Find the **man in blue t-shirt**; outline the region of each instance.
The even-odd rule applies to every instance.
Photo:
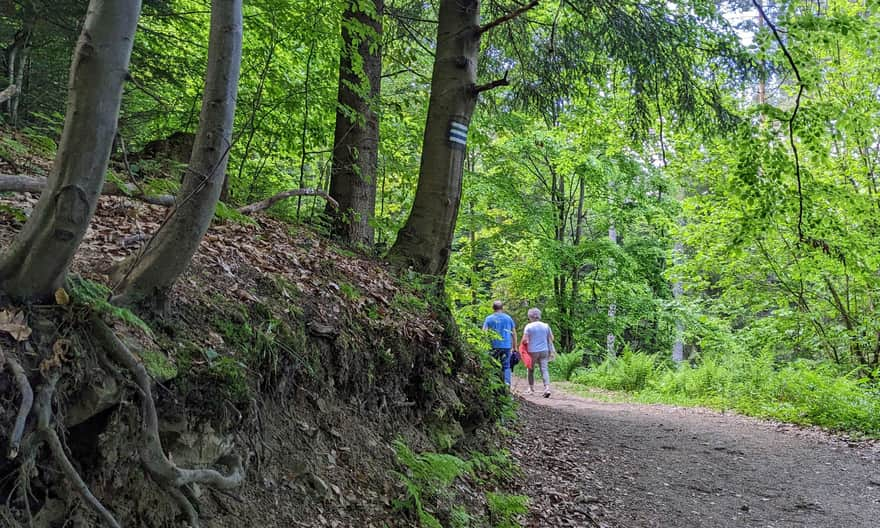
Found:
[[[493,303],[493,314],[489,315],[485,320],[482,328],[484,332],[492,331],[495,335],[491,337],[492,356],[501,363],[503,379],[509,388],[511,384],[511,369],[510,360],[512,351],[517,342],[516,326],[512,318],[503,311],[503,304],[500,300]]]

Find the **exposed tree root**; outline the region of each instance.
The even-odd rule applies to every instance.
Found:
[[[63,473],[83,499],[103,519],[107,526],[114,528],[120,528],[120,524],[115,518],[94,495],[85,483],[72,464],[66,454],[59,438],[51,424],[52,404],[51,404],[57,380],[57,375],[52,375],[40,388],[35,408],[38,422],[38,430],[46,441],[55,460]]]
[[[5,363],[10,369],[22,395],[22,399],[20,404],[18,414],[13,429],[10,435],[8,458],[12,459],[16,458],[18,454],[28,415],[30,414],[34,399],[33,390],[21,365],[13,357],[5,357]],[[0,356],[4,356],[1,352]]]
[[[244,472],[241,460],[238,456],[232,456],[222,462],[232,469],[227,476],[213,469],[187,469],[178,467],[165,455],[158,432],[158,418],[152,393],[151,380],[143,364],[127,348],[97,314],[92,314],[91,322],[96,336],[105,346],[110,357],[123,366],[132,374],[139,389],[142,403],[142,425],[143,445],[140,451],[140,457],[143,464],[152,477],[162,486],[166,488],[189,518],[190,524],[194,527],[198,526],[198,515],[191,501],[181,492],[181,488],[189,484],[200,484],[219,489],[232,489],[237,487],[243,482]]]

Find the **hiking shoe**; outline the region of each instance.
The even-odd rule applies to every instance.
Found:
[[[543,396],[545,398],[549,398],[551,394],[551,393],[549,390],[549,389],[544,391]]]
[[[529,395],[535,394],[534,393],[534,391],[531,387],[524,392],[524,394]]]

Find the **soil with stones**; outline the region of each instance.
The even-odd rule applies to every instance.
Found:
[[[519,433],[511,449],[522,465],[526,476],[522,492],[532,498],[527,527],[656,527],[668,528],[703,527],[822,527],[875,528],[880,526],[880,446],[875,443],[849,441],[814,429],[762,421],[738,415],[667,406],[600,402],[569,394],[556,387],[551,399],[528,395],[521,397]],[[525,381],[517,380],[518,389],[525,389]]]

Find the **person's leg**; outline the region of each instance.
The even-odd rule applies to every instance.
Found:
[[[549,362],[549,353],[545,353],[540,361],[540,367],[542,375],[544,386],[544,396],[548,397],[550,393],[550,381],[548,364]]]
[[[528,392],[529,390],[529,393],[533,392],[534,378],[534,368],[529,368],[527,370],[527,378],[529,387]],[[532,365],[534,366],[534,362]]]
[[[502,360],[503,378],[505,383],[510,387],[511,385],[512,372],[510,363],[511,353],[509,349],[505,350],[502,350]]]

